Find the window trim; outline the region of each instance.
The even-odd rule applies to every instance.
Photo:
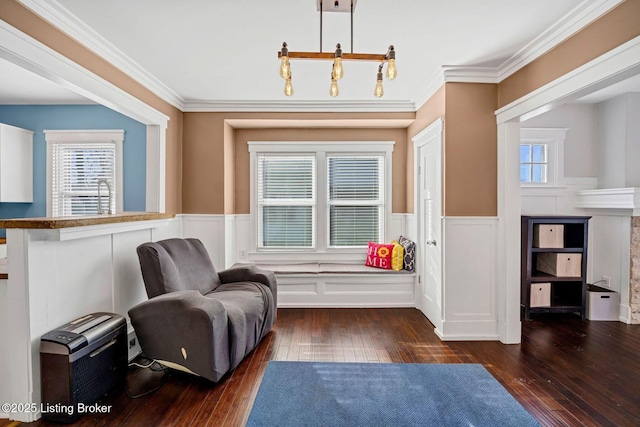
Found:
[[[544,188],[559,187],[563,185],[564,179],[564,143],[566,136],[567,128],[521,128],[520,135],[520,144],[526,144],[547,145],[547,182],[543,183],[533,182],[529,183],[525,182],[520,182],[521,188]]]
[[[123,150],[124,130],[44,130],[47,147],[46,176],[46,208],[47,216],[52,216],[52,177],[53,145],[61,143],[69,144],[80,143],[86,144],[112,142],[116,144],[116,186],[115,190],[116,196],[116,209],[114,213],[123,212],[124,189],[123,176]]]
[[[395,141],[294,141],[290,142],[256,141],[247,141],[250,154],[250,225],[251,229],[249,259],[253,261],[291,261],[294,252],[296,261],[335,262],[361,261],[362,255],[366,253],[366,248],[335,248],[329,247],[328,209],[327,194],[327,156],[332,154],[349,155],[382,155],[384,159],[384,202],[383,241],[391,241],[389,235],[392,224],[392,156]],[[316,222],[315,249],[278,249],[258,248],[257,209],[257,154],[303,155],[313,153],[316,157],[316,175],[323,174],[323,178],[316,178]]]

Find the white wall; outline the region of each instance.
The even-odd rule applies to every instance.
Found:
[[[598,120],[598,188],[613,188],[640,187],[640,122],[640,94],[625,94],[604,102],[597,104]]]
[[[592,104],[566,104],[556,109],[528,120],[521,123],[521,128],[568,128],[565,143],[564,167],[565,177],[594,177],[597,173],[597,147],[598,143],[597,124],[597,107]]]
[[[521,207],[523,215],[584,215],[583,211],[574,209],[574,196],[576,191],[596,188],[597,184],[598,154],[598,133],[597,129],[598,115],[598,108],[592,104],[566,104],[556,109],[528,120],[521,123],[521,128],[568,128],[564,145],[564,176],[559,178],[561,186],[553,188],[531,187],[523,187],[521,191]]]

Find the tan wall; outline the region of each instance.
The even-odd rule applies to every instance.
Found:
[[[445,92],[446,108],[443,179],[445,197],[444,204],[444,216],[497,216],[497,130],[495,112],[497,105],[497,84],[461,83],[447,83]]]
[[[396,142],[393,155],[393,212],[406,212],[406,183],[405,174],[406,150],[406,128],[353,128],[354,123],[362,120],[378,124],[385,120],[413,121],[414,113],[184,113],[183,156],[185,167],[183,171],[183,211],[187,213],[210,214],[249,214],[249,173],[248,140],[282,141],[363,140],[392,140]],[[333,123],[331,128],[313,127],[326,125],[325,120],[342,121],[345,127]],[[274,124],[290,124],[285,128],[271,128]],[[255,124],[261,122],[261,128]]]
[[[181,183],[182,161],[182,112],[160,98],[152,92],[112,65],[19,3],[15,0],[1,0],[0,17],[4,21],[66,57],[89,70],[142,101],[170,117],[167,132],[166,194],[166,211],[179,214],[182,210],[182,187]]]
[[[626,0],[611,11],[545,54],[521,69],[500,83],[498,94],[498,108],[502,107],[552,81],[624,43],[640,35],[640,0]]]
[[[250,186],[249,177],[250,167],[247,141],[290,141],[293,145],[297,141],[395,141],[392,158],[392,212],[397,213],[406,212],[406,182],[405,178],[406,146],[406,129],[307,129],[302,128],[298,129],[236,129],[236,160],[235,164],[236,176],[236,213],[247,215],[250,211],[250,201],[249,194]]]
[[[224,133],[225,129],[224,116],[219,113],[185,113],[183,129],[183,159],[184,163],[182,183],[183,205],[183,213],[214,214],[225,214],[225,199],[224,195],[225,187],[225,144]]]
[[[406,175],[407,213],[415,213],[414,201],[414,193],[415,189],[414,180],[414,152],[413,137],[423,130],[439,118],[445,118],[445,86],[443,85],[430,99],[417,110],[415,121],[407,128],[407,148]]]

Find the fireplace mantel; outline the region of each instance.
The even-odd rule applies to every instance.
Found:
[[[582,190],[576,192],[575,205],[577,208],[588,209],[595,209],[616,215],[631,216],[640,216],[640,188],[634,187],[629,188],[598,189],[594,190]]]

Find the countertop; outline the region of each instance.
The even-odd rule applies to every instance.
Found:
[[[0,228],[40,229],[56,229],[106,224],[140,221],[175,218],[175,214],[165,213],[141,212],[122,212],[124,213],[87,216],[55,217],[27,218],[0,220]]]

